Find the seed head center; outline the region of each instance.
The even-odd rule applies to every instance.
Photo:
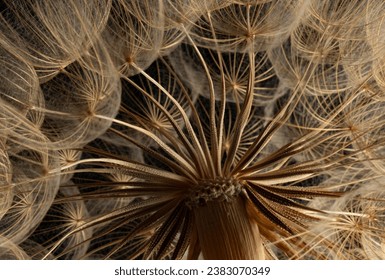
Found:
[[[240,182],[232,178],[226,178],[216,177],[218,178],[201,180],[192,188],[191,188],[188,199],[187,204],[192,207],[202,206],[206,205],[210,201],[219,201],[217,202],[225,201],[229,201],[239,194],[242,190],[242,186]]]

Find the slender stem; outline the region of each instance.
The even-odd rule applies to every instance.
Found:
[[[203,206],[198,206],[193,208],[194,217],[200,245],[203,255],[205,259],[223,259],[236,260],[259,259],[265,259],[264,250],[261,237],[259,233],[258,226],[250,221],[246,208],[245,199],[240,195],[234,197],[229,201],[216,201],[218,200],[209,201]]]

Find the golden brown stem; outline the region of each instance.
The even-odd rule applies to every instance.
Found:
[[[208,201],[206,205],[193,208],[194,215],[200,246],[205,259],[221,259],[236,260],[259,259],[264,259],[264,250],[257,225],[252,223],[249,219],[247,213],[244,199],[240,196],[235,196],[229,201],[215,201],[217,200]]]

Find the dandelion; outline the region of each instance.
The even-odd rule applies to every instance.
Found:
[[[0,18],[1,26],[1,36],[10,46],[14,50],[21,56],[22,56],[34,66],[41,82],[45,82],[51,79],[63,69],[84,54],[92,44],[104,28],[111,8],[111,1],[97,0],[93,1],[69,1],[65,3],[59,3],[52,1],[5,1],[5,9]]]
[[[26,254],[24,250],[14,243],[10,241],[3,238],[0,241],[1,246],[0,247],[1,248],[0,253],[1,251],[0,258],[2,260],[26,260],[30,259],[28,255]]]
[[[216,1],[133,1],[74,3],[65,14],[75,15],[72,20],[78,24],[67,26],[72,21],[61,17],[52,19],[51,3],[27,3],[19,12],[10,3],[0,19],[5,23],[0,38],[4,87],[0,86],[1,118],[1,142],[0,167],[5,175],[1,176],[0,231],[0,246],[6,247],[10,258],[110,259],[316,259],[383,258],[384,238],[381,234],[383,210],[381,190],[377,189],[383,179],[384,135],[382,69],[377,62],[383,52],[377,34],[382,32],[381,24],[371,18],[381,19],[381,5],[375,6],[375,0],[325,2],[296,0]],[[21,30],[25,30],[31,40],[24,38],[14,22],[25,14],[25,19],[32,18],[33,26],[21,21]],[[16,46],[10,38],[25,43],[26,47]],[[63,36],[63,28],[71,30]]]
[[[355,184],[355,190],[337,200],[327,201],[314,201],[313,204],[323,202],[323,209],[330,214],[329,219],[321,222],[321,224],[316,224],[314,232],[319,232],[319,236],[323,237],[323,243],[327,244],[325,252],[327,252],[329,259],[331,255],[334,259],[384,259],[385,255],[384,234],[383,230],[384,214],[384,193],[382,183],[378,180],[373,180],[365,183],[365,186],[360,186],[359,182]]]
[[[122,121],[119,116],[112,120],[114,124],[110,131],[136,145],[155,160],[156,164],[134,162],[117,154],[109,154],[94,148],[89,150],[100,157],[80,160],[78,164],[85,164],[93,168],[103,165],[97,172],[114,174],[120,172],[137,179],[126,183],[128,187],[124,189],[118,188],[118,183],[112,190],[97,188],[82,195],[83,199],[99,199],[104,196],[134,196],[142,199],[90,220],[65,236],[58,244],[76,232],[105,223],[119,223],[115,227],[139,221],[133,230],[111,247],[108,257],[121,253],[136,236],[151,232],[151,236],[138,249],[145,258],[181,258],[188,247],[188,258],[196,258],[201,251],[205,259],[261,259],[269,257],[264,246],[266,242],[278,242],[279,238],[285,237],[305,231],[307,222],[317,219],[313,214],[319,210],[306,206],[306,199],[319,196],[338,196],[339,192],[315,186],[299,187],[298,183],[320,175],[323,171],[337,166],[346,156],[334,157],[335,153],[351,143],[338,146],[321,157],[301,162],[291,162],[292,156],[305,151],[328,140],[326,124],[271,152],[266,148],[277,130],[281,128],[290,115],[302,92],[294,92],[285,106],[259,132],[257,127],[251,127],[256,136],[251,142],[244,141],[249,134],[247,127],[255,121],[253,106],[253,82],[255,78],[254,67],[249,67],[247,88],[244,99],[239,101],[234,109],[234,125],[225,129],[225,115],[230,113],[231,107],[226,106],[226,84],[223,83],[222,92],[216,93],[207,64],[192,39],[192,45],[201,61],[210,87],[210,97],[205,113],[198,113],[200,102],[194,104],[186,91],[168,91],[163,85],[134,63],[130,64],[160,90],[167,102],[160,102],[153,91],[143,90],[143,85],[137,84],[131,78],[125,78],[146,97],[146,102],[140,103],[143,108],[150,105],[164,114],[168,129],[151,119],[148,109],[139,114],[123,102],[121,116],[132,121]],[[121,132],[126,128],[133,130],[155,142],[156,146],[146,146],[139,140]],[[179,95],[183,95],[191,111],[191,118],[179,102]],[[248,64],[255,65],[255,52],[248,52]],[[85,182],[77,186],[91,188],[93,183]],[[229,143],[223,146],[226,129]],[[221,53],[217,53],[220,64],[224,63]],[[287,251],[287,258],[296,253]],[[221,94],[220,101],[216,101],[217,94]],[[75,173],[84,171],[80,167]],[[173,78],[179,80],[178,76],[174,74]],[[244,149],[238,150],[242,143]],[[176,72],[170,67],[170,73]],[[178,114],[171,114],[175,110]]]

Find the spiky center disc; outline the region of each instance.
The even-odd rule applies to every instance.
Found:
[[[207,179],[199,181],[197,185],[193,187],[190,191],[189,198],[187,202],[188,206],[193,207],[206,205],[209,201],[217,201],[219,202],[232,200],[234,197],[238,196],[242,189],[241,183],[234,179],[230,178],[222,178],[218,177],[213,179]]]

